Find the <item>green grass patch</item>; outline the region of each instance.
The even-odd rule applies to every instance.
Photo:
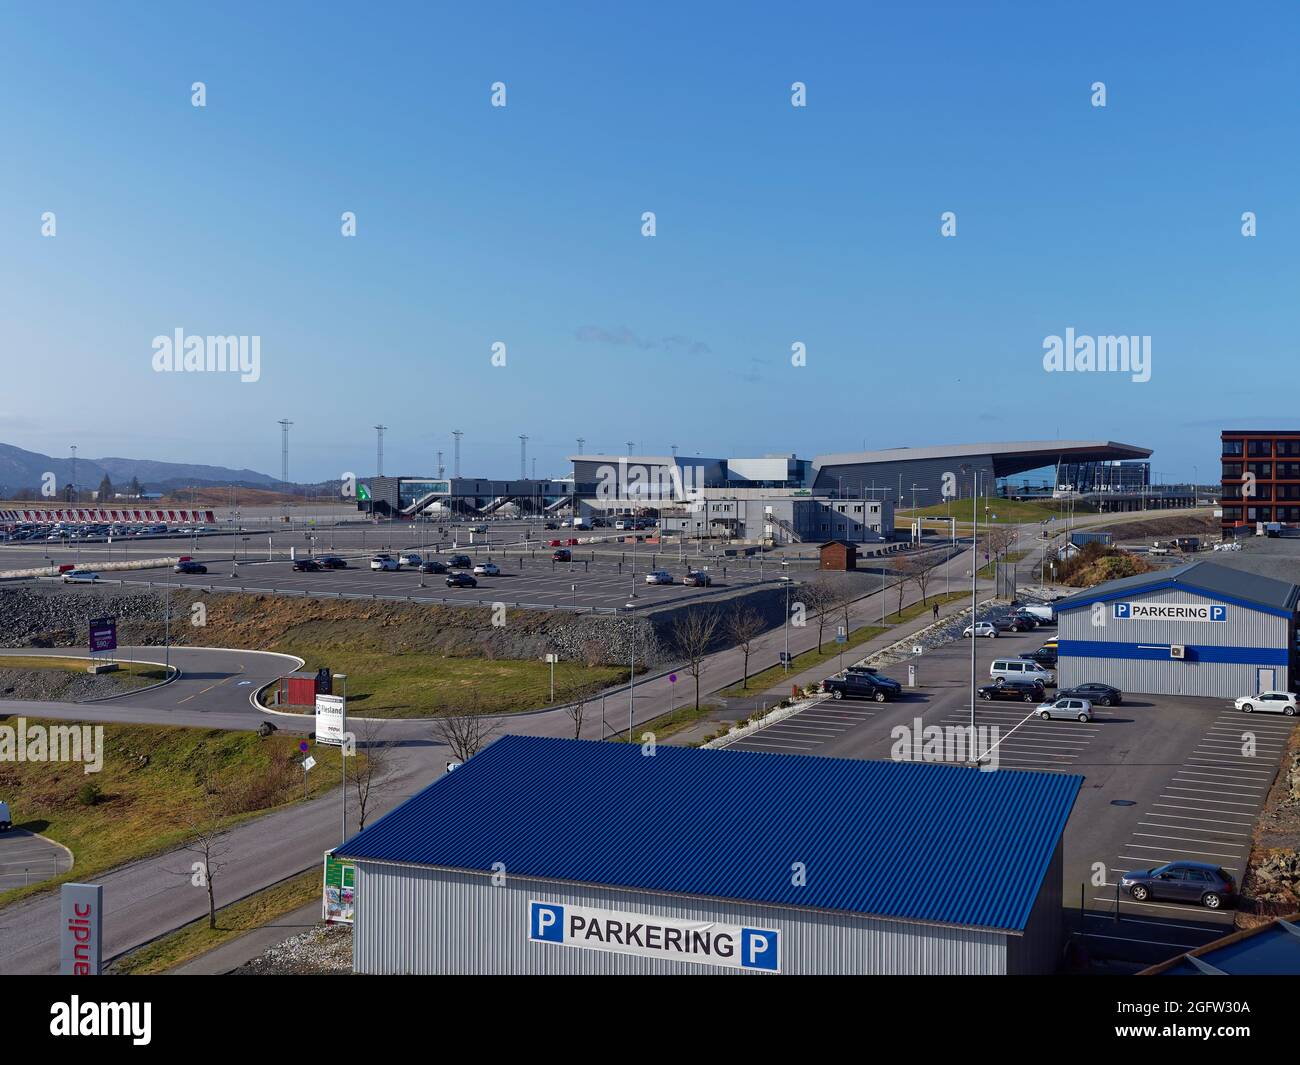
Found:
[[[814,648],[794,656],[787,673],[780,663],[749,676],[748,688],[739,683],[732,685],[715,694],[728,698],[738,698],[753,697],[807,669],[838,658],[842,649],[847,652],[869,641],[887,630],[887,626],[869,625],[860,627],[852,631],[844,645],[834,643],[835,623],[828,619],[827,628],[828,639],[824,640],[821,653]]]
[[[633,741],[639,743],[642,733],[649,732],[654,734],[657,742],[662,741],[702,720],[720,708],[718,704],[702,703],[697,712],[693,702],[633,727]],[[617,736],[610,737],[613,742],[628,742],[627,732],[623,731]]]
[[[901,613],[896,611],[887,614],[885,620],[888,625],[895,625],[912,620],[924,614],[932,613],[934,604],[938,603],[941,608],[948,603],[968,599],[971,593],[967,590],[929,595],[925,603],[918,602],[904,607]]]
[[[101,771],[87,774],[82,762],[0,762],[0,794],[8,799],[15,826],[45,835],[69,848],[75,857],[74,869],[60,877],[0,893],[0,906],[68,880],[88,881],[110,868],[181,845],[192,837],[197,823],[225,828],[338,786],[340,774],[338,749],[313,745],[310,754],[318,761],[304,783],[297,737],[277,733],[263,739],[254,732],[104,723]],[[26,718],[27,727],[69,725],[73,723]]]
[[[318,867],[297,876],[273,885],[240,901],[218,909],[216,915],[217,929],[209,928],[206,916],[140,948],[114,963],[111,968],[112,974],[131,975],[149,975],[163,973],[248,932],[258,928],[313,901],[320,905],[322,893],[322,870]],[[219,881],[214,880],[214,888],[220,892]]]
[[[347,674],[348,711],[359,716],[382,718],[409,718],[429,716],[447,709],[477,707],[486,712],[506,714],[551,705],[550,665],[543,661],[454,657],[414,652],[352,651],[290,643],[274,648],[303,657],[308,671],[327,664],[333,671]],[[581,695],[592,695],[609,686],[627,680],[626,666],[586,666],[578,662],[562,661],[555,664],[555,703],[566,702]]]

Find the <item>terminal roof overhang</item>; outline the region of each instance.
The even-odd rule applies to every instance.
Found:
[[[1080,462],[1146,459],[1152,454],[1151,449],[1111,441],[1081,440],[1058,440],[967,444],[914,448],[902,448],[821,455],[814,460],[814,469],[839,466],[990,457],[996,476],[1002,477],[1054,465],[1058,462]]]

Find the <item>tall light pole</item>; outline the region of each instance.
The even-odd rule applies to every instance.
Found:
[[[520,460],[520,480],[527,480],[527,467],[526,446],[528,438],[527,434],[520,434],[519,439],[521,443]]]
[[[277,422],[281,426],[282,432],[282,461],[281,465],[282,473],[282,484],[288,485],[288,449],[289,429],[294,423],[287,419],[282,419]]]
[[[381,424],[373,426],[377,433],[377,461],[376,470],[379,477],[383,477],[383,436],[387,426]]]
[[[971,744],[975,742],[976,670],[976,644],[978,639],[975,628],[977,604],[978,546],[978,527],[979,471],[973,471],[972,512],[972,558],[971,567],[972,581],[971,585],[972,603],[970,675],[970,714]]]
[[[76,469],[77,453],[77,445],[71,445],[71,470],[70,497],[69,502],[75,505],[77,501],[77,493],[76,489],[77,477]]]
[[[454,438],[454,453],[453,476],[458,479],[461,474],[460,458],[461,452],[461,437],[465,434],[461,430],[453,430],[452,434]]]
[[[789,668],[789,628],[790,606],[789,600],[791,580],[788,574],[789,561],[782,559],[781,564],[783,571],[782,579],[785,583],[785,616],[783,626],[784,642],[783,671],[788,674]]]
[[[341,822],[341,843],[346,841],[347,837],[346,818],[347,794],[346,761],[346,742],[340,745],[342,793]],[[347,687],[347,674],[341,673],[336,673],[333,678],[343,683],[344,717],[346,719]]]
[[[635,663],[635,622],[629,613],[630,629],[630,640],[629,704],[628,715],[628,740],[629,744],[633,742],[634,693]],[[636,605],[632,603],[625,604],[629,610]]]

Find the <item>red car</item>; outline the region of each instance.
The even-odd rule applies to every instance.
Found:
[[[553,547],[559,547],[563,546],[562,541],[558,539],[553,539],[549,541],[548,546]]]
[[[568,538],[565,542],[566,546],[577,546],[579,542],[576,538]]]

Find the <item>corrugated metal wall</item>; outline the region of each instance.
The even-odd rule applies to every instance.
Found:
[[[719,967],[530,942],[528,938],[528,901],[534,899],[634,913],[773,928],[781,930],[781,972],[788,974],[1004,974],[1006,967],[1006,936],[999,933],[928,926],[797,911],[769,906],[680,900],[645,892],[558,885],[509,877],[502,887],[492,887],[489,876],[359,861],[353,960],[356,972],[390,974],[674,974],[739,972]],[[1047,881],[1055,885],[1059,915],[1060,864]]]
[[[1061,959],[1064,942],[1063,892],[1063,843],[1059,840],[1038,897],[1026,925],[1024,935],[1008,937],[1007,973],[1011,975],[1055,973]]]
[[[1057,638],[1063,643],[1070,640],[1164,646],[1175,644],[1224,647],[1288,649],[1289,627],[1287,619],[1230,603],[1225,623],[1114,619],[1111,602],[1102,603],[1104,625],[1093,625],[1092,607],[1087,605],[1059,613]],[[1184,661],[1166,658],[1152,660],[1077,657],[1062,654],[1057,667],[1059,685],[1064,687],[1087,682],[1109,683],[1127,692],[1230,698],[1255,691],[1257,664]],[[1130,596],[1123,601],[1205,605],[1220,600],[1183,590],[1168,589]],[[1276,687],[1287,688],[1288,667],[1274,665]]]

